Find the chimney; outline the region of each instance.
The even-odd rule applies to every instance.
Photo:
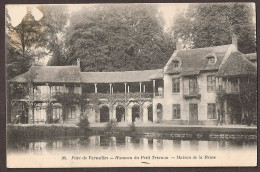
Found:
[[[182,44],[179,42],[177,42],[176,45],[176,50],[182,50]]]
[[[236,48],[237,50],[238,48],[238,39],[235,33],[234,35],[233,33],[232,38],[232,44],[234,44]]]
[[[77,62],[77,66],[80,67],[80,59],[78,57]]]

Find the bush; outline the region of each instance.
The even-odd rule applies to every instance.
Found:
[[[134,123],[132,123],[129,125],[130,133],[132,134],[136,134],[136,127]]]
[[[85,135],[90,131],[90,122],[89,122],[87,117],[84,116],[84,117],[80,119],[80,122],[75,125],[79,126],[80,130],[84,132],[84,136]]]
[[[111,131],[115,126],[116,128],[117,124],[115,120],[110,120],[106,125],[105,129],[107,130],[105,131]]]

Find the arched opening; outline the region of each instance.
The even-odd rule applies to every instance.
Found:
[[[163,112],[163,108],[162,104],[158,103],[160,104],[157,104],[157,111],[156,109],[157,114],[157,118],[158,122],[162,122]]]
[[[134,122],[138,119],[140,119],[140,106],[138,105],[134,105],[132,108],[132,122]]]
[[[148,121],[154,122],[153,121],[153,114],[152,105],[148,106],[147,110],[148,108]]]
[[[116,107],[116,116],[117,122],[121,122],[125,121],[125,107],[121,105],[120,105]]]
[[[109,108],[106,106],[102,106],[100,109],[100,122],[108,122],[109,120]]]

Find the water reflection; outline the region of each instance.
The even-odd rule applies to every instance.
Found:
[[[185,140],[163,139],[157,139],[141,137],[117,136],[119,137],[109,136],[91,136],[87,138],[61,138],[46,140],[37,140],[25,141],[17,143],[8,143],[7,151],[13,153],[25,152],[36,153],[42,153],[56,151],[85,151],[89,150],[93,151],[107,149],[114,151],[115,150],[142,150],[165,151],[186,151],[188,150],[197,152],[198,151],[219,151],[232,150],[241,149],[239,150],[248,149],[256,149],[257,141],[227,140]]]

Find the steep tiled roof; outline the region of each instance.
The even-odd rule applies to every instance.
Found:
[[[257,69],[255,65],[246,58],[246,55],[243,54],[237,51],[238,52],[235,52],[231,53],[227,60],[220,68],[217,74],[217,76],[226,77],[236,76],[247,75],[256,75],[257,73]]]
[[[9,81],[15,83],[25,83],[31,80],[35,83],[41,83],[45,82],[50,83],[105,83],[128,82],[142,82],[151,81],[150,77],[153,76],[161,77],[164,70],[160,69],[152,70],[134,71],[112,72],[80,72],[80,68],[77,66],[32,66],[29,71],[14,78]]]
[[[29,71],[14,78],[9,81],[12,82],[23,83],[28,82],[28,78],[29,79],[36,83],[46,82],[53,83],[57,82],[62,83],[80,83],[81,81],[80,75],[80,71],[79,67],[75,66],[32,66]],[[31,73],[35,73],[34,75]]]
[[[179,50],[175,53],[173,55],[170,60],[171,60],[165,70],[165,73],[171,74],[192,75],[198,74],[201,71],[210,70],[214,70],[218,69],[222,61],[222,60],[226,53],[230,45],[222,45],[224,46],[219,46],[202,48],[186,50]],[[207,60],[208,55],[212,55],[213,53],[216,58],[216,63],[212,65],[208,65],[208,58]],[[180,59],[181,66],[176,68],[173,67],[173,62],[171,62],[175,59]]]
[[[158,72],[155,73],[148,78],[152,79],[159,79],[163,78],[163,69],[158,69]]]
[[[256,53],[251,53],[249,54],[245,54],[245,56],[248,60],[252,61],[256,61],[257,60],[257,56]]]
[[[150,81],[150,76],[157,74],[162,72],[162,69],[157,69],[155,70],[150,70],[136,71],[132,71],[114,72],[82,72],[80,73],[81,77],[83,83],[108,83],[127,82],[143,82]]]

